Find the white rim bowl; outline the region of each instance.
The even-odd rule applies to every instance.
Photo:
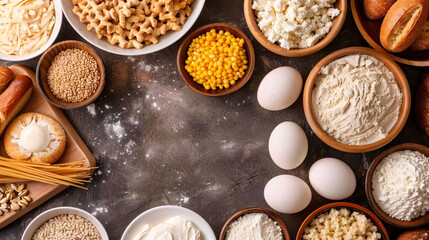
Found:
[[[52,0],[54,4],[55,10],[55,23],[53,29],[49,38],[47,42],[38,50],[32,53],[25,55],[20,56],[18,55],[11,55],[5,54],[0,52],[0,58],[1,60],[12,61],[23,61],[31,59],[36,57],[40,55],[48,49],[55,41],[59,34],[62,24],[62,19],[63,15],[62,11],[61,0]]]
[[[204,6],[205,0],[196,0],[191,4],[192,11],[190,15],[187,19],[181,30],[177,32],[169,30],[166,35],[159,37],[159,43],[146,46],[140,49],[131,48],[129,49],[123,49],[116,45],[112,45],[108,42],[106,38],[98,39],[94,29],[90,31],[87,30],[87,24],[81,23],[78,16],[73,13],[73,1],[69,0],[61,0],[62,2],[64,14],[69,22],[72,26],[79,34],[82,37],[87,41],[96,47],[108,52],[119,55],[130,56],[143,55],[155,52],[163,49],[169,46],[179,40],[193,25],[196,21],[200,14]]]
[[[200,231],[202,235],[204,240],[216,240],[216,237],[211,227],[201,216],[194,212],[188,209],[182,207],[176,206],[167,205],[153,208],[146,211],[141,214],[134,219],[128,226],[122,236],[121,240],[134,240],[141,232],[142,226],[146,224],[156,225],[166,220],[171,217],[180,216],[192,222]]]
[[[84,218],[92,223],[100,233],[102,240],[110,240],[105,229],[101,223],[94,216],[87,212],[78,208],[70,207],[58,207],[46,211],[42,213],[32,220],[25,230],[21,240],[30,240],[37,229],[44,223],[50,219],[57,216],[64,214],[73,214]]]

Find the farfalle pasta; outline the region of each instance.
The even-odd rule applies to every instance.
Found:
[[[122,48],[135,48],[139,49],[146,45],[157,44],[160,36],[164,35],[170,30],[177,31],[181,30],[181,26],[185,23],[187,18],[191,13],[191,5],[194,0],[111,0],[107,1],[95,0],[73,0],[74,7],[73,11],[79,18],[81,22],[87,24],[87,29],[90,31],[94,29],[99,39],[105,37],[110,44],[117,45]]]

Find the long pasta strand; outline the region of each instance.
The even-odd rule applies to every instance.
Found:
[[[53,185],[63,185],[72,186],[84,189],[83,184],[91,181],[86,180],[91,177],[90,172],[98,167],[83,167],[84,162],[80,161],[81,162],[64,163],[49,165],[50,164],[28,162],[21,160],[16,160],[3,157],[0,157],[0,183],[6,183],[28,181],[36,181]]]

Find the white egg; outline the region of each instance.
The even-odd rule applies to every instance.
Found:
[[[270,207],[277,211],[282,213],[291,214],[299,212],[306,208],[310,204],[312,196],[311,191],[309,187],[304,181],[297,177],[290,175],[280,175],[271,179],[266,185],[264,191],[264,196],[266,201]]]
[[[333,158],[324,158],[315,162],[311,167],[309,171],[309,178],[311,185],[318,194],[325,198],[332,200],[341,200],[347,198],[352,195],[355,190],[356,186],[356,179],[353,171],[347,164],[340,160]]]
[[[308,148],[308,143],[307,138],[304,132],[300,126],[293,122],[286,121],[280,124],[275,128],[271,134],[269,141],[269,152],[272,159],[279,167],[284,169],[289,170],[293,169],[299,166],[304,160],[307,154]]]
[[[257,96],[258,101],[261,106],[266,109],[272,111],[277,111],[282,110],[290,106],[297,100],[300,95],[302,88],[303,83],[301,74],[295,69],[291,67],[280,67],[273,70],[266,75],[261,82],[258,89]]]

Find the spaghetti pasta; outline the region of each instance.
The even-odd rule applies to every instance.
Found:
[[[52,0],[0,0],[0,52],[10,55],[25,55],[36,51],[42,47],[48,40],[52,32],[55,22],[55,8]]]
[[[85,179],[90,178],[92,169],[93,171],[97,167],[84,167],[82,162],[76,162],[56,164],[52,165],[41,163],[35,163],[22,160],[18,160],[0,157],[0,183],[8,183],[30,181],[36,181],[54,185],[63,185],[72,186],[84,189],[88,189],[82,186],[91,181]]]

